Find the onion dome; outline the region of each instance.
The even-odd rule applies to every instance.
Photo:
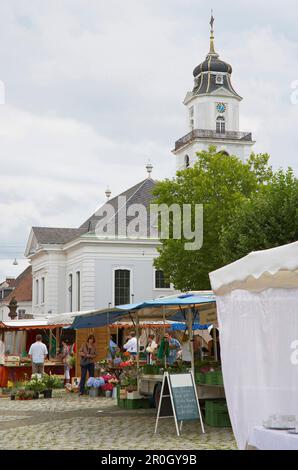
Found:
[[[195,81],[195,85],[193,91],[195,95],[202,94],[211,93],[217,89],[222,87],[226,89],[237,97],[241,98],[235,91],[232,86],[231,81],[232,68],[231,65],[224,61],[219,59],[219,54],[215,51],[214,42],[214,32],[213,28],[214,18],[212,12],[210,23],[211,28],[210,35],[210,48],[205,60],[194,68],[193,74]]]

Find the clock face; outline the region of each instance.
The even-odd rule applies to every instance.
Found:
[[[216,107],[217,111],[220,113],[224,113],[226,110],[226,105],[223,103],[218,103]]]

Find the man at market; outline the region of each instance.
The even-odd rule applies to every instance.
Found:
[[[37,336],[36,334],[36,342],[31,345],[29,351],[28,355],[32,362],[32,374],[44,374],[44,363],[46,358],[48,354],[48,351],[46,346],[42,341],[42,335],[38,334]]]
[[[137,353],[137,340],[135,332],[131,332],[129,336],[127,337],[127,341],[123,346],[124,349],[129,353],[130,353],[132,359],[134,359],[136,357]]]
[[[176,362],[177,358],[177,354],[182,348],[180,342],[169,333],[167,332],[164,337],[166,343],[167,342],[169,345],[169,353],[167,357],[167,361],[169,365],[173,365]]]

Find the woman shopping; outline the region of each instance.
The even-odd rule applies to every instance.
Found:
[[[79,352],[80,358],[81,374],[80,387],[79,385],[80,391],[79,395],[83,395],[85,390],[85,384],[87,375],[87,371],[89,373],[89,377],[94,377],[94,365],[97,353],[95,343],[95,335],[90,335],[87,340],[87,342],[82,345]]]

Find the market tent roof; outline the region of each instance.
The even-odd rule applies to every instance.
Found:
[[[196,314],[200,311],[211,311],[215,309],[215,296],[211,292],[206,292],[206,294],[202,293],[199,294],[193,293],[182,294],[174,296],[165,297],[149,301],[124,305],[112,309],[100,310],[88,315],[78,315],[74,320],[72,327],[76,329],[87,328],[91,328],[103,326],[125,318],[132,319],[136,312],[138,312],[139,321],[146,320],[158,321],[169,317],[177,321],[185,320],[185,309],[194,308]]]
[[[43,329],[53,329],[62,325],[53,325],[48,323],[48,320],[37,320],[32,319],[28,320],[22,320],[2,321],[0,324],[0,328],[11,330],[22,330]]]
[[[209,275],[214,293],[217,295],[222,295],[228,292],[236,289],[240,289],[258,292],[270,288],[297,288],[298,284],[298,241],[293,243],[270,249],[261,251],[253,252],[231,264],[210,273]]]

